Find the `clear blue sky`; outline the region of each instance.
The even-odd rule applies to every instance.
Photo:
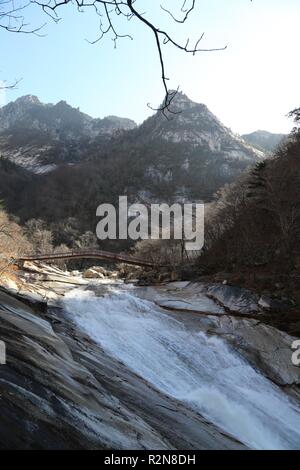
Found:
[[[288,132],[292,125],[285,116],[288,111],[300,104],[300,68],[299,61],[300,27],[300,0],[198,0],[196,9],[187,24],[183,26],[173,23],[159,8],[160,4],[179,10],[182,0],[137,0],[135,6],[156,23],[169,28],[170,33],[184,42],[187,35],[195,39],[205,31],[202,47],[219,47],[227,45],[227,50],[222,52],[200,53],[193,57],[167,46],[165,48],[165,60],[170,88],[180,87],[192,100],[205,103],[227,126],[240,133],[261,129],[277,132]],[[138,122],[143,121],[151,112],[147,107],[147,101],[156,106],[162,99],[163,95],[158,58],[152,34],[136,21],[118,21],[120,32],[130,33],[135,40],[121,39],[116,50],[109,36],[96,45],[89,44],[85,39],[94,40],[98,34],[98,19],[92,10],[79,14],[73,5],[60,9],[62,20],[56,25],[36,6],[25,12],[26,19],[34,26],[47,22],[43,32],[45,37],[15,34],[0,31],[1,49],[0,79],[9,81],[23,77],[17,90],[8,92],[4,101],[11,101],[24,94],[35,94],[44,102],[56,102],[63,99],[94,117],[101,117],[111,114],[129,117]]]

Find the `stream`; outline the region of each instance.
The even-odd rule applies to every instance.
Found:
[[[187,328],[183,316],[182,320],[147,300],[140,299],[136,294],[136,288],[130,285],[108,284],[100,287],[92,286],[76,288],[65,295],[63,302],[63,309],[76,325],[99,345],[108,354],[119,361],[158,390],[172,397],[237,439],[252,449],[300,449],[300,408],[277,386],[257,371],[239,354],[219,336],[205,334],[199,320],[199,327]]]

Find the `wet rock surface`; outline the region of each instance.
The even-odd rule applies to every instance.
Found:
[[[215,284],[207,287],[207,295],[213,299],[222,306],[227,312],[239,314],[244,315],[248,315],[259,312],[258,297],[257,295],[246,289],[238,287],[228,285],[224,284]]]
[[[220,284],[211,285],[191,282],[175,282],[159,287],[145,287],[136,293],[146,300],[152,300],[158,305],[172,311],[178,318],[182,319],[182,311],[185,315],[185,326],[191,325],[191,327],[201,324],[205,332],[221,336],[248,359],[250,363],[272,381],[281,386],[300,385],[300,368],[292,364],[292,344],[297,338],[264,323],[259,303],[259,297],[248,290]]]
[[[118,361],[109,356],[89,338],[76,329],[60,309],[37,304],[33,307],[1,291],[0,296],[0,339],[6,343],[8,364],[0,366],[0,448],[41,449],[97,449],[113,448],[120,449],[196,449],[236,449],[244,447],[208,422],[198,414],[186,408],[180,403],[156,390]]]
[[[175,282],[157,287],[145,287],[141,295],[150,300],[154,300],[160,306],[172,309],[191,311],[208,314],[248,316],[259,314],[261,310],[258,304],[259,298],[257,295],[246,289],[231,286],[223,284],[210,284],[198,282]]]
[[[111,356],[74,324],[66,312],[59,308],[57,300],[61,299],[69,289],[80,285],[83,290],[87,281],[80,276],[63,273],[59,270],[38,266],[19,275],[22,283],[18,285],[18,294],[0,290],[0,340],[5,341],[7,352],[7,364],[0,366],[0,448],[53,449],[240,449],[245,447],[189,407],[157,389],[117,359]],[[295,338],[261,322],[259,298],[250,291],[221,284],[212,284],[185,282],[173,282],[162,286],[135,288],[135,295],[155,303],[192,332],[202,331],[208,335],[218,336],[227,342],[259,371],[299,402],[300,369],[291,363],[291,345]],[[105,295],[106,285],[94,287],[98,297]]]

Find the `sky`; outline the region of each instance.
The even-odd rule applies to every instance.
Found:
[[[187,37],[195,41],[204,31],[205,35],[201,43],[202,48],[228,47],[225,51],[211,52],[200,52],[193,57],[167,44],[163,49],[170,89],[178,87],[194,101],[204,103],[227,126],[237,133],[242,134],[262,129],[274,132],[289,132],[292,126],[286,115],[290,110],[300,106],[300,63],[299,59],[300,29],[300,0],[196,0],[196,7],[185,25],[177,24],[159,8],[161,4],[179,14],[182,0],[136,0],[135,7],[158,26],[168,30],[173,37],[184,44]],[[42,102],[55,103],[62,100],[94,117],[103,117],[111,114],[130,118],[140,123],[152,113],[146,103],[156,107],[164,97],[157,51],[152,33],[136,20],[128,21],[119,17],[116,22],[119,32],[132,35],[133,39],[119,39],[116,50],[110,35],[94,45],[88,43],[99,36],[99,19],[91,8],[80,14],[72,4],[59,10],[61,20],[56,24],[35,5],[24,11],[26,22],[35,27],[47,22],[42,31],[43,37],[10,33],[0,29],[0,79],[10,83],[17,79],[22,79],[15,90],[9,91],[0,97],[2,105],[26,94],[37,95]]]

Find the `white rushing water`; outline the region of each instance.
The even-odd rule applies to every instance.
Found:
[[[67,294],[64,303],[65,308],[79,326],[105,350],[160,390],[199,412],[212,422],[250,447],[256,449],[300,449],[300,410],[281,390],[257,372],[222,340],[217,337],[209,337],[199,330],[191,331],[184,327],[184,323],[178,321],[151,302],[134,297],[134,289],[111,285],[110,292],[103,297],[97,297],[93,292],[77,289]]]

